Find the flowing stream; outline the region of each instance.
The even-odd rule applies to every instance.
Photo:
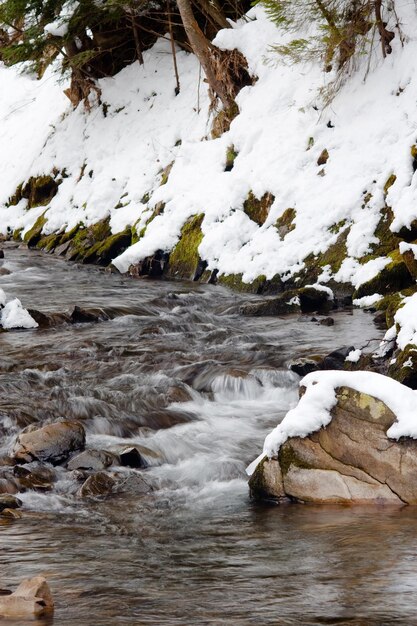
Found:
[[[127,479],[140,472],[155,487],[151,494],[139,495],[135,489],[103,499],[82,499],[74,495],[73,478],[63,469],[51,492],[27,491],[20,496],[24,504],[22,520],[0,520],[0,587],[14,587],[23,578],[42,573],[47,577],[56,601],[55,615],[35,623],[62,626],[170,625],[347,624],[354,625],[415,624],[415,594],[417,590],[417,516],[413,508],[282,506],[263,506],[250,502],[244,468],[261,450],[264,437],[296,402],[299,377],[289,371],[288,362],[301,355],[324,354],[343,345],[361,346],[380,335],[370,315],[359,310],[334,313],[335,325],[330,328],[311,321],[311,317],[249,318],[236,314],[237,305],[253,296],[236,295],[223,288],[189,283],[135,281],[91,267],[68,264],[65,260],[6,246],[3,266],[12,272],[0,278],[0,285],[8,295],[20,298],[24,306],[45,311],[67,312],[73,305],[97,307],[112,314],[113,320],[0,334],[0,452],[8,451],[17,432],[31,422],[64,416],[81,420],[86,427],[88,447],[117,451],[127,445],[145,446],[150,467],[144,470],[125,470]],[[0,619],[1,626],[25,626],[26,622]]]

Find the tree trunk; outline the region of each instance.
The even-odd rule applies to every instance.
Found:
[[[230,28],[230,24],[227,20],[220,7],[215,0],[193,0],[195,5],[199,8],[202,13],[210,20],[217,29]]]
[[[395,37],[395,33],[386,29],[386,25],[382,19],[382,0],[375,0],[375,12],[376,24],[381,38],[381,42],[383,57],[385,58],[388,53],[389,55],[392,51],[391,42]]]
[[[200,28],[194,16],[190,0],[176,0],[185,30],[191,46],[199,61],[204,71],[211,90],[215,96],[219,97],[225,109],[231,108],[235,103],[235,97],[242,87],[252,82],[248,73],[246,60],[242,54],[236,50],[230,51],[223,51],[212,44],[206,37]]]

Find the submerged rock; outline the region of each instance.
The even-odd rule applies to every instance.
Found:
[[[13,452],[14,458],[21,463],[27,463],[36,460],[58,464],[64,461],[74,452],[83,450],[85,446],[85,432],[84,428],[80,422],[76,421],[65,420],[40,427],[33,425],[30,426],[17,437]]]
[[[78,495],[82,497],[92,497],[105,496],[111,493],[115,484],[115,482],[113,478],[104,472],[99,472],[94,474],[87,479],[78,491]]]
[[[337,389],[337,403],[331,412],[332,418],[328,425],[305,437],[291,437],[280,446],[277,459],[264,459],[257,467],[249,482],[252,496],[258,499],[288,500],[303,502],[326,503],[355,503],[376,502],[396,504],[417,504],[417,440],[405,438],[396,441],[388,438],[387,431],[396,421],[396,415],[379,399],[346,387]]]
[[[245,304],[240,307],[239,312],[244,315],[253,316],[276,316],[294,313],[310,313],[318,311],[327,311],[333,306],[328,291],[312,287],[305,287],[295,290],[289,290],[278,296],[260,301]]]

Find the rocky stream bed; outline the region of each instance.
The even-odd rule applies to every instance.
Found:
[[[382,334],[370,313],[355,309],[332,311],[333,324],[321,323],[327,316],[292,315],[263,318],[243,316],[239,311],[255,302],[255,296],[235,294],[223,287],[185,282],[135,280],[6,244],[0,286],[9,295],[20,298],[25,307],[47,314],[37,329],[0,333],[0,490],[19,499],[22,506],[0,517],[1,587],[15,588],[22,578],[44,574],[55,597],[55,615],[36,621],[43,625],[188,624],[356,624],[413,624],[417,573],[417,521],[413,507],[264,506],[250,500],[245,468],[261,450],[264,437],[297,401],[299,377],[288,368],[293,361],[329,353],[342,346],[376,346]],[[56,430],[67,436],[65,448],[57,446]],[[0,623],[8,626],[19,622],[3,618]]]

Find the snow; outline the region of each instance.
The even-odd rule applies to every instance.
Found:
[[[8,302],[1,311],[0,318],[0,323],[5,330],[20,328],[27,329],[37,328],[38,324],[31,316],[26,309],[24,309],[19,299],[16,298]]]
[[[267,19],[259,6],[252,9],[246,19],[219,33],[215,43],[225,48],[238,47],[246,56],[251,72],[259,78],[253,86],[242,89],[238,97],[240,112],[228,132],[212,140],[207,88],[195,57],[178,50],[181,92],[175,97],[175,81],[168,41],[159,41],[144,54],[144,67],[134,63],[114,77],[99,81],[106,110],[97,104],[87,114],[82,104],[74,111],[63,93],[65,86],[51,68],[40,81],[0,65],[0,166],[3,173],[0,194],[0,230],[31,227],[40,213],[46,210],[45,234],[63,228],[69,230],[82,221],[86,226],[109,216],[113,233],[134,225],[141,231],[158,201],[165,204],[164,212],[149,224],[143,237],[114,261],[120,272],[159,249],[170,250],[175,245],[186,220],[204,211],[199,255],[222,274],[241,273],[247,283],[263,273],[269,279],[278,273],[286,278],[299,272],[307,256],[321,254],[349,227],[346,243],[347,255],[335,279],[358,286],[374,277],[391,260],[387,256],[362,263],[361,259],[377,241],[375,230],[385,203],[393,208],[395,229],[417,218],[417,176],[413,175],[410,148],[416,140],[415,105],[417,90],[417,73],[414,69],[417,54],[416,7],[412,2],[396,7],[407,40],[403,48],[397,35],[393,42],[393,53],[384,59],[376,51],[365,81],[367,59],[363,59],[327,108],[323,107],[318,93],[333,76],[323,73],[319,64],[287,66],[276,62],[269,47],[289,38]],[[18,185],[32,176],[51,173],[54,167],[67,173],[49,206],[28,210],[26,200],[11,208],[6,203]],[[260,227],[243,212],[243,203],[251,190],[259,199],[267,191],[276,196],[265,223]],[[295,208],[294,229],[281,238],[274,224],[287,208]],[[225,172],[226,151],[232,144],[237,154],[232,171]],[[330,156],[320,177],[316,159],[325,148]],[[56,34],[65,21],[63,15],[46,29]],[[174,162],[166,184],[161,186],[161,171]],[[384,184],[394,172],[397,178],[384,198]],[[331,279],[330,267],[324,268],[320,283]]]
[[[399,325],[399,330],[397,334],[397,345],[402,350],[409,344],[417,344],[417,294],[412,295],[412,296],[404,298],[402,307],[398,309],[394,317],[395,324]]]
[[[318,291],[321,291],[327,294],[327,299],[331,301],[335,300],[334,299],[334,294],[332,290],[328,287],[319,283],[314,283],[316,284],[312,284],[306,285],[306,288],[310,288],[314,289]]]
[[[362,354],[362,350],[361,349],[357,349],[349,352],[349,353],[345,359],[345,361],[349,362],[356,363],[358,362]]]
[[[399,243],[399,250],[401,254],[403,254],[408,251],[411,251],[413,254],[415,259],[417,259],[417,245],[415,244],[407,243],[403,241]]]
[[[366,308],[371,307],[384,298],[381,294],[374,294],[369,296],[365,296],[361,298],[353,300],[353,305],[362,308]]]
[[[387,436],[392,439],[407,437],[417,438],[417,392],[388,377],[376,373],[361,371],[355,372],[333,371],[320,371],[309,374],[300,381],[300,386],[307,388],[296,407],[290,410],[279,425],[266,437],[263,452],[247,469],[248,474],[252,474],[256,466],[265,456],[270,458],[276,457],[280,447],[289,437],[305,437],[328,425],[332,419],[331,410],[337,403],[336,390],[341,387],[347,387],[374,397],[382,401],[396,416],[396,422],[387,430]]]

